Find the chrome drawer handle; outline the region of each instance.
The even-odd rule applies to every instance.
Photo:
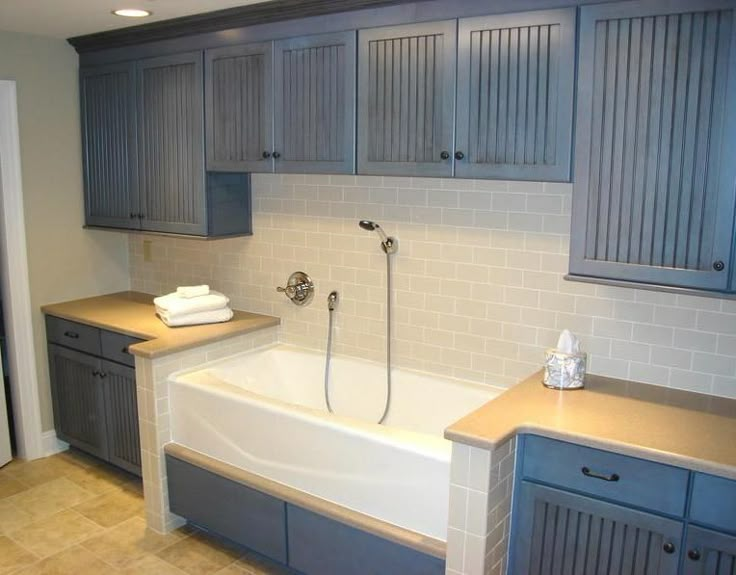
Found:
[[[614,473],[610,475],[605,475],[592,471],[587,467],[582,467],[581,471],[585,476],[606,481],[611,482],[615,482],[619,481],[620,477],[618,474]]]
[[[79,334],[75,332],[69,331],[65,331],[63,335],[70,338],[74,339],[78,339],[79,338]]]

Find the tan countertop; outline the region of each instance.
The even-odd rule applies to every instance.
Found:
[[[718,397],[592,375],[586,375],[586,389],[570,391],[547,390],[541,383],[541,373],[537,373],[450,426],[445,433],[446,439],[491,450],[518,433],[532,433],[589,446],[736,479],[736,400]]]
[[[169,328],[156,315],[152,301],[155,296],[139,292],[128,291],[43,306],[42,311],[46,314],[147,340],[129,347],[130,352],[135,355],[151,359],[163,356],[227,338],[270,327],[280,324],[280,318],[234,310],[234,317],[228,322],[204,325]]]

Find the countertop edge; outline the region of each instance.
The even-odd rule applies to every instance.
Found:
[[[133,291],[123,291],[75,300],[47,304],[40,306],[41,312],[45,315],[145,340],[131,345],[128,350],[132,355],[149,360],[156,359],[257,331],[279,326],[281,322],[279,317],[233,309],[235,317],[225,322],[178,327],[168,327],[156,316],[153,302],[154,295]],[[202,332],[194,332],[194,328],[201,328]]]
[[[509,440],[522,434],[532,434],[624,455],[648,460],[667,465],[685,468],[694,471],[712,474],[729,479],[736,480],[736,467],[674,453],[582,434],[570,433],[531,423],[522,423],[507,432],[492,439],[487,439],[457,431],[448,428],[445,432],[444,437],[451,441],[482,449],[492,450],[500,446]]]

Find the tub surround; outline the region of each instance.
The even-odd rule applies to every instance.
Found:
[[[541,383],[541,373],[536,373],[502,395],[450,426],[444,434],[447,439],[475,447],[493,450],[518,434],[531,433],[667,464],[736,479],[736,442],[727,438],[736,438],[736,400],[728,399],[594,375],[587,375],[584,390],[560,391],[545,388]]]
[[[446,545],[444,541],[422,535],[331,502],[249,472],[176,443],[171,443],[165,446],[165,453],[170,456],[207,470],[235,482],[257,490],[302,508],[310,510],[345,524],[441,559],[445,558]]]
[[[156,316],[152,301],[155,295],[134,291],[125,291],[105,295],[43,306],[42,311],[46,314],[108,330],[119,332],[146,340],[129,348],[132,354],[143,358],[152,359],[194,348],[228,338],[279,325],[280,319],[276,317],[234,310],[234,317],[228,322],[214,324],[169,328]]]

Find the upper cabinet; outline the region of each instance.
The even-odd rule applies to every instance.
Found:
[[[260,172],[268,172],[272,170],[271,156],[273,144],[272,123],[272,42],[214,49],[205,51],[205,92],[207,169],[214,170]]]
[[[570,268],[572,274],[644,283],[727,291],[732,262],[736,165],[736,57],[734,10],[732,2],[716,1],[661,0],[581,7],[577,119],[576,159]]]
[[[561,9],[373,29],[359,32],[358,172],[362,174],[380,174],[567,181],[570,177],[574,81],[575,9]]]
[[[137,143],[135,118],[136,72],[135,63],[123,63],[80,70],[80,88],[86,219],[87,225],[123,228],[138,227],[137,162]]]
[[[143,60],[138,63],[138,143],[139,213],[142,228],[153,231],[206,235],[203,144],[202,53],[196,52]]]
[[[359,112],[358,171],[362,174],[382,174],[440,176],[452,176],[452,165],[455,86],[456,20],[366,30],[359,33],[359,75],[358,108]]]
[[[86,222],[90,226],[205,236],[247,234],[251,232],[250,190],[248,174],[205,173],[204,154],[203,64],[201,51],[82,69],[80,79]]]
[[[570,175],[573,121],[575,30],[575,9],[566,9],[476,18],[462,19],[459,24],[456,149],[463,158],[456,161],[455,175],[460,177],[526,180],[569,181]]]
[[[336,34],[320,35],[249,45],[207,50],[205,73],[207,143],[207,169],[257,172],[350,173],[354,172],[355,102],[355,31]]]
[[[305,173],[354,173],[355,122],[355,31],[342,33],[303,37],[276,42],[274,52],[274,141],[273,158],[275,171]]]

